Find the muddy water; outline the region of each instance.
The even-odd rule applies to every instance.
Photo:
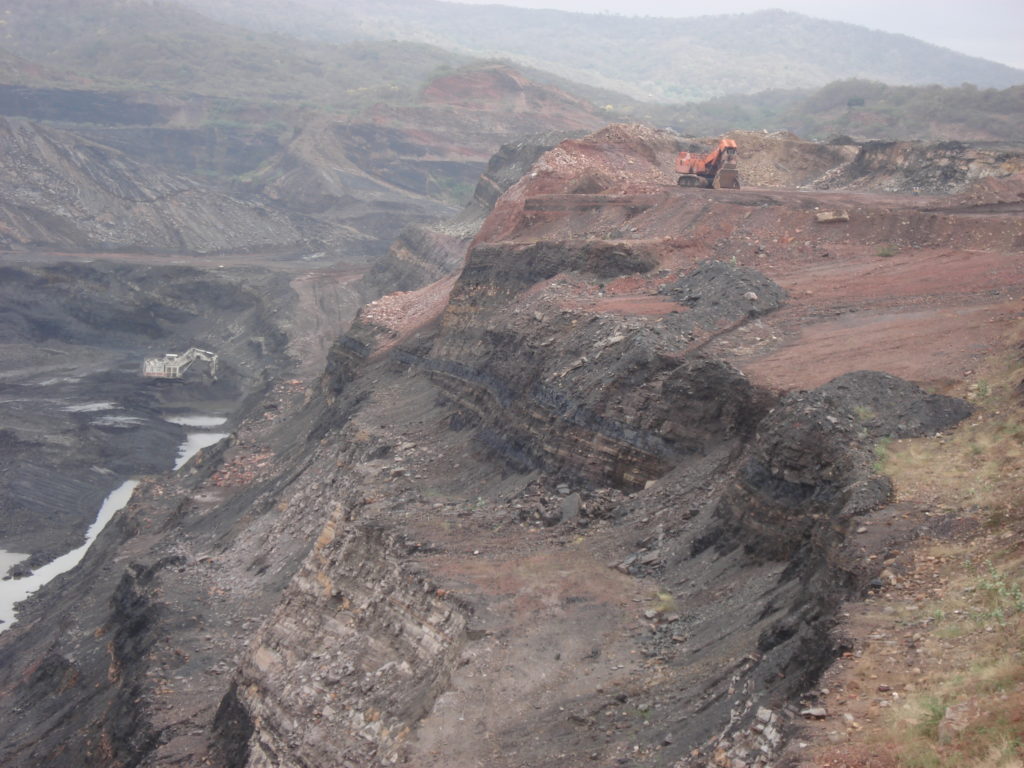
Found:
[[[196,415],[165,418],[165,420],[171,423],[189,427],[198,427],[200,428],[222,426],[227,421],[226,417]]]
[[[15,615],[15,604],[23,600],[52,579],[74,567],[84,556],[89,547],[117,511],[127,504],[135,488],[138,484],[138,480],[128,480],[110,493],[102,504],[95,520],[87,531],[85,543],[76,549],[68,552],[35,571],[26,578],[0,581],[0,618],[4,623],[0,625],[0,633],[13,623]]]
[[[188,432],[184,443],[180,446],[174,470],[180,469],[200,450],[215,444],[228,435],[228,433],[212,432]],[[167,418],[166,421],[188,427],[214,427],[223,425],[228,419],[221,417],[193,415]]]
[[[66,572],[79,563],[92,543],[118,510],[125,507],[139,481],[129,480],[110,493],[101,506],[95,520],[86,533],[86,540],[84,544],[41,567],[25,578],[0,581],[0,633],[14,624],[16,604],[59,575]],[[181,468],[200,450],[214,444],[229,434],[219,432],[187,432],[185,441],[180,446],[174,470]],[[195,415],[167,418],[169,422],[192,428],[210,428],[223,425],[228,420],[223,417]],[[5,574],[10,567],[25,559],[28,555],[0,550],[0,575]],[[106,410],[114,406],[108,403],[95,403],[82,406],[73,406],[77,410],[87,412]]]

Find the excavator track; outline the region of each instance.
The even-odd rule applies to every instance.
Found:
[[[694,188],[707,186],[706,180],[695,174],[682,174],[677,180],[677,184],[681,187]]]

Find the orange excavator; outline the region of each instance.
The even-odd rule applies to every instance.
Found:
[[[739,189],[739,175],[737,161],[737,146],[735,140],[723,138],[712,152],[706,155],[696,155],[686,151],[680,152],[676,159],[675,169],[680,175],[677,182],[680,186]]]

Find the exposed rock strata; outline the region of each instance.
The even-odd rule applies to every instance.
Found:
[[[286,753],[290,763],[323,764],[325,743],[339,745],[334,760],[354,765],[395,764],[411,725],[423,718],[448,683],[465,639],[466,615],[436,587],[401,564],[407,548],[393,535],[374,525],[350,526],[340,512],[326,523],[314,546],[264,630],[253,645],[238,679],[238,702],[257,726],[247,746],[250,766],[275,766]]]
[[[0,171],[6,183],[0,201],[0,247],[37,246],[96,249],[195,252],[202,253],[300,247],[316,230],[312,225],[298,225],[282,213],[255,202],[244,202],[206,188],[184,177],[169,175],[100,144],[22,120],[0,118]]]
[[[361,282],[363,295],[372,300],[387,292],[413,290],[454,273],[462,266],[469,243],[500,196],[526,173],[540,156],[564,139],[565,135],[548,134],[504,145],[491,158],[476,184],[472,198],[463,210],[448,223],[430,225],[411,225],[402,231],[384,256],[376,261]]]
[[[748,766],[771,759],[790,725],[786,705],[834,656],[842,642],[831,635],[837,606],[875,576],[877,557],[914,533],[919,520],[887,505],[889,486],[871,466],[873,440],[947,428],[968,412],[960,401],[928,394],[891,376],[868,372],[847,375],[809,392],[782,394],[761,387],[742,373],[743,355],[727,351],[799,300],[759,270],[705,257],[742,248],[755,259],[752,235],[769,221],[811,226],[814,198],[765,193],[699,196],[656,189],[657,157],[672,145],[666,136],[619,127],[596,140],[568,143],[507,191],[477,242],[442,314],[399,334],[370,309],[331,353],[327,374],[307,402],[299,391],[274,403],[290,420],[251,419],[229,445],[198,460],[178,481],[186,497],[162,496],[158,482],[147,486],[82,569],[92,592],[50,590],[33,605],[32,622],[0,638],[0,710],[16,724],[0,743],[8,763],[66,765],[65,744],[76,744],[90,765],[154,765],[207,759],[221,765],[471,765],[556,767],[627,760],[652,766],[678,766],[728,758]],[[249,485],[213,485],[221,469],[269,447],[274,451]],[[525,203],[544,194],[570,201],[531,220]],[[739,753],[730,740],[759,723],[756,751]],[[870,543],[848,535],[861,520],[886,522]],[[566,224],[599,223],[601,237],[573,238]],[[617,182],[633,160],[643,173],[634,187]],[[65,631],[39,619],[46,608],[60,613]],[[627,210],[646,189],[655,200],[638,212]],[[602,204],[597,196],[622,194],[631,205]],[[807,247],[780,241],[778,251],[789,256]],[[19,685],[43,669],[38,686]],[[866,215],[849,223],[869,230]]]
[[[861,145],[856,155],[845,164],[840,165],[816,182],[816,186],[836,186],[855,189],[877,189],[890,192],[958,193],[964,191],[969,184],[991,177],[1004,177],[1024,172],[1024,154],[1016,147],[971,147],[955,141],[927,143],[923,142],[894,142],[872,141]]]

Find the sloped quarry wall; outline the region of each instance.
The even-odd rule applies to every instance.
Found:
[[[823,177],[828,183],[854,189],[873,188],[893,192],[962,192],[971,182],[990,177],[1004,177],[1024,171],[1024,157],[1017,147],[970,147],[956,141],[930,143],[871,141],[862,145],[854,158]]]
[[[287,764],[314,765],[336,764],[359,766],[394,763],[409,727],[423,717],[446,686],[465,637],[466,616],[427,579],[401,566],[404,550],[400,538],[373,524],[348,527],[341,512],[326,523],[311,553],[289,587],[279,607],[257,639],[229,696],[240,702],[252,726],[247,744],[226,745],[225,753],[248,752],[247,765],[260,768],[281,765],[281,755],[288,755]]]
[[[360,281],[360,292],[368,301],[389,292],[413,290],[453,273],[462,266],[470,240],[493,208],[499,197],[528,172],[538,158],[565,138],[567,134],[543,134],[503,146],[491,158],[486,169],[477,182],[472,198],[458,216],[444,224],[414,224],[406,227],[392,244],[386,255],[376,261]]]
[[[766,729],[748,730],[759,706],[775,709],[807,688],[836,655],[839,645],[832,633],[839,604],[862,590],[877,571],[850,535],[860,517],[888,503],[892,486],[873,470],[873,444],[881,437],[909,437],[946,429],[970,413],[963,401],[929,394],[895,377],[875,372],[850,373],[813,391],[780,396],[752,385],[738,369],[705,353],[706,342],[784,304],[785,293],[759,272],[709,261],[664,282],[660,294],[679,308],[651,320],[576,310],[560,291],[560,281],[594,282],[651,271],[654,265],[643,249],[599,242],[479,245],[473,252],[436,335],[391,351],[388,366],[403,375],[425,374],[443,393],[448,422],[513,470],[539,470],[591,488],[611,486],[636,492],[604,513],[636,524],[664,515],[657,529],[658,551],[623,561],[626,572],[684,586],[676,597],[682,609],[676,624],[656,626],[644,650],[670,670],[643,694],[669,709],[670,741],[642,729],[628,737],[659,757],[652,765],[682,765],[693,748],[725,743],[755,759],[771,757],[781,742],[781,720]],[[373,333],[357,331],[339,350],[334,392],[341,398],[372,353]],[[532,728],[540,743],[560,744],[565,737],[564,716],[550,711]],[[609,706],[598,693],[571,702],[575,726],[590,727],[590,713]],[[444,653],[429,662],[440,676],[454,674]],[[551,755],[537,752],[531,765],[555,765]]]
[[[765,659],[773,656],[785,675],[785,682],[772,685],[792,696],[804,690],[832,659],[835,642],[829,635],[839,603],[864,589],[877,570],[851,535],[863,515],[888,503],[893,489],[888,478],[875,472],[873,447],[878,439],[916,437],[948,429],[970,415],[970,405],[959,399],[926,393],[915,385],[881,372],[863,371],[843,375],[813,391],[786,395],[758,425],[755,436],[746,447],[729,483],[715,503],[710,527],[691,543],[695,557],[709,548],[721,555],[740,552],[748,564],[773,562],[787,564],[779,581],[793,590],[788,601],[767,601],[761,616],[774,615],[759,637],[756,646]]]
[[[513,247],[503,255],[501,281],[489,281],[484,263],[468,271],[435,338],[407,344],[373,367],[374,378],[389,369],[410,382],[425,375],[445,396],[439,405],[453,426],[512,469],[538,469],[585,488],[653,486],[604,505],[598,514],[623,521],[623,535],[653,542],[618,566],[629,575],[674,585],[679,614],[666,623],[656,618],[634,647],[660,670],[654,678],[573,695],[550,706],[538,700],[529,721],[474,711],[472,719],[498,743],[517,743],[518,757],[494,757],[494,765],[560,766],[612,747],[618,735],[650,758],[648,765],[685,765],[696,748],[704,750],[694,766],[720,746],[745,765],[774,756],[783,739],[783,704],[807,689],[838,652],[841,643],[832,634],[839,605],[878,575],[851,533],[862,516],[889,501],[890,482],[873,471],[873,443],[881,437],[906,437],[947,429],[970,412],[963,401],[926,393],[901,379],[872,371],[848,374],[816,390],[779,396],[754,386],[734,367],[705,353],[701,342],[758,316],[747,295],[756,291],[765,311],[784,302],[784,294],[754,271],[709,261],[665,283],[662,293],[687,308],[659,323],[563,311],[547,303],[534,284],[549,277],[547,250],[539,245]],[[283,722],[308,731],[324,716],[294,703],[278,707],[277,671],[299,664],[317,702],[324,700],[314,668],[299,659],[323,653],[323,663],[367,659],[341,681],[330,738],[351,765],[382,765],[405,758],[417,764],[416,738],[447,685],[463,691],[469,684],[455,661],[465,651],[473,609],[439,596],[416,574],[402,574],[403,551],[391,537],[365,531],[327,545],[331,551],[294,584],[278,621],[290,634],[288,657],[274,649],[283,636],[267,629],[240,682],[239,699],[261,725],[250,740],[254,765],[270,765],[259,739],[290,755],[284,734],[266,736]],[[337,408],[357,389],[372,349],[372,333],[347,344],[345,381],[336,383]],[[449,722],[445,737],[488,759],[489,743]],[[639,696],[652,727],[609,719]],[[534,617],[540,627],[547,621],[572,625],[574,607],[563,604],[554,618]],[[662,341],[693,337],[684,354],[669,355]],[[581,252],[564,257],[573,265],[608,264]],[[773,712],[770,727],[750,728],[764,706]],[[504,650],[519,642],[513,630],[496,630]],[[643,258],[634,252],[618,262],[628,274]],[[500,678],[502,670],[481,667],[471,674]],[[333,600],[350,597],[355,607],[331,608]],[[435,758],[460,765],[457,752]],[[495,249],[480,254],[499,262]]]
[[[575,270],[593,279],[611,279],[617,275],[650,272],[656,262],[644,248],[587,241],[580,243],[542,243],[520,246],[479,246],[474,249],[445,314],[438,339],[426,355],[399,354],[405,363],[423,368],[438,385],[452,396],[457,425],[476,427],[478,439],[521,470],[540,467],[582,476],[592,483],[634,489],[659,476],[688,455],[706,453],[717,443],[745,438],[774,399],[769,393],[755,390],[739,372],[724,364],[695,355],[708,340],[778,306],[785,293],[757,272],[721,263],[707,263],[664,289],[680,303],[655,323],[609,314],[598,316],[563,308],[541,295],[532,304],[522,291],[563,271]],[[678,353],[680,339],[692,355]]]

